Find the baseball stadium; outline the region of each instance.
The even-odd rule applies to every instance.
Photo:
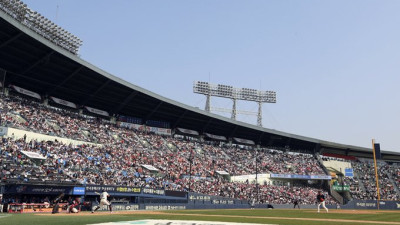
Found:
[[[0,85],[1,89],[0,108],[0,224],[75,224],[312,224],[400,224],[400,153],[380,150],[380,144],[374,143],[368,148],[343,144],[297,135],[246,123],[219,115],[203,110],[161,96],[106,72],[80,58],[78,53],[83,41],[18,0],[0,0]],[[213,85],[207,82],[195,82],[193,91],[208,96],[231,97],[235,94],[258,103],[276,101],[276,92],[262,92],[251,89],[238,89],[222,85]]]

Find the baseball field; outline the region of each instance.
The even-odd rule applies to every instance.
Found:
[[[121,211],[111,214],[108,212],[98,212],[94,214],[87,212],[83,212],[76,214],[68,214],[62,213],[53,215],[44,213],[40,214],[0,214],[0,225],[58,225],[71,224],[75,225],[96,224],[122,225],[127,224],[183,224],[190,225],[249,223],[262,224],[303,225],[336,225],[343,224],[347,225],[354,224],[396,224],[400,225],[400,212],[396,211],[379,210],[332,210],[328,213],[322,212],[317,214],[316,210],[287,210],[275,209],[271,210],[263,209],[248,209],[244,210],[193,210],[171,211]],[[216,223],[216,221],[223,222],[225,223]]]

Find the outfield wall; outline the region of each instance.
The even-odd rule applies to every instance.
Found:
[[[378,201],[374,200],[362,200],[364,201],[358,200],[352,200],[342,207],[344,209],[378,209]],[[400,210],[400,201],[379,201],[379,209],[396,210]]]
[[[99,191],[103,189],[110,193],[110,196],[135,197],[137,202],[127,202],[126,204],[118,203],[113,204],[113,210],[163,210],[198,209],[227,209],[250,208],[248,201],[196,193],[191,193],[139,187],[105,186],[67,186],[19,184],[8,184],[6,185],[0,185],[0,193],[6,198],[7,195],[12,196],[17,196],[22,197],[23,195],[46,196],[53,196],[62,193],[71,196],[81,196],[90,197],[93,199],[94,195],[99,196],[95,192]],[[378,202],[371,200],[354,200],[345,205],[341,205],[340,208],[345,209],[378,209]],[[400,201],[379,201],[379,209],[400,210]],[[278,209],[293,209],[293,204],[272,204],[273,208]],[[303,209],[316,209],[318,205],[299,205]],[[258,204],[254,208],[268,208],[268,204]],[[336,209],[337,205],[326,205],[331,209]],[[92,201],[92,205],[97,205],[98,203]]]
[[[176,210],[197,209],[249,209],[251,208],[249,204],[240,204],[224,205],[218,204],[220,205],[214,204],[193,204],[190,203],[186,204],[112,204],[113,210],[117,211],[122,210],[153,210],[151,211],[158,210]],[[293,209],[293,204],[280,204],[278,205],[272,205],[273,209]],[[317,210],[317,205],[301,205],[300,208],[303,209],[313,209]],[[261,205],[255,205],[255,208],[260,209],[264,209],[271,208],[266,204]],[[99,211],[108,211],[107,206],[103,206]],[[336,209],[336,206],[327,205],[327,208],[332,209]]]

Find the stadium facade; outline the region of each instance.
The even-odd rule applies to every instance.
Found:
[[[161,96],[118,78],[83,60],[77,54],[78,48],[81,42],[76,45],[61,44],[50,37],[42,34],[26,24],[26,11],[21,14],[0,10],[0,68],[1,84],[5,89],[12,88],[19,92],[24,92],[32,97],[38,94],[40,99],[46,102],[50,99],[74,106],[83,112],[114,121],[121,116],[136,118],[144,124],[151,123],[157,127],[170,129],[172,132],[224,140],[239,144],[279,148],[287,150],[302,150],[312,154],[319,153],[339,154],[350,157],[372,158],[372,149],[331,142],[260,127],[227,118],[192,107]],[[138,202],[127,206],[131,209],[200,208],[227,208],[244,207],[248,202],[218,197],[212,197],[200,194],[173,192],[138,187],[124,193],[125,188],[109,187],[113,194],[135,198]],[[389,161],[400,161],[400,153],[387,151],[382,151],[382,159]],[[4,192],[17,194],[21,189],[20,184],[2,186]],[[77,186],[65,186],[65,193],[73,195],[75,190],[83,191]],[[22,187],[33,192],[39,190],[40,194],[44,194],[36,186],[22,185]],[[86,195],[95,195],[89,186],[84,190]],[[297,180],[302,177],[289,177]],[[0,1],[4,4],[12,1]],[[310,177],[305,177],[301,179],[313,179]],[[354,207],[358,204],[353,202]]]
[[[77,55],[61,47],[28,27],[0,9],[0,69],[5,72],[4,86],[14,85],[38,93],[44,98],[55,97],[74,103],[81,107],[86,106],[106,111],[110,117],[120,115],[130,116],[140,118],[144,121],[167,121],[173,130],[178,127],[197,131],[201,134],[208,133],[225,137],[230,141],[235,137],[253,141],[258,145],[265,146],[288,147],[292,149],[303,149],[312,152],[325,152],[364,157],[372,157],[372,149],[331,142],[260,127],[242,122],[236,121],[189,106],[161,96],[118,78],[83,60]],[[400,154],[388,151],[382,151],[382,159],[389,160],[400,160]]]

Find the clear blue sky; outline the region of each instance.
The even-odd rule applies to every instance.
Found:
[[[198,80],[235,86],[277,91],[277,104],[264,104],[263,127],[325,140],[371,148],[371,139],[375,138],[384,150],[400,151],[400,28],[400,1],[388,1],[382,0],[306,1],[206,0],[156,1],[146,0],[24,0],[30,8],[39,12],[82,39],[84,43],[80,52],[83,59],[121,78],[159,94],[195,107],[204,108],[206,98],[192,93],[193,81]],[[231,108],[231,100],[213,98],[212,102],[215,107]],[[257,111],[257,104],[238,102],[239,110]],[[240,120],[255,124],[257,118],[250,116],[239,116]]]

